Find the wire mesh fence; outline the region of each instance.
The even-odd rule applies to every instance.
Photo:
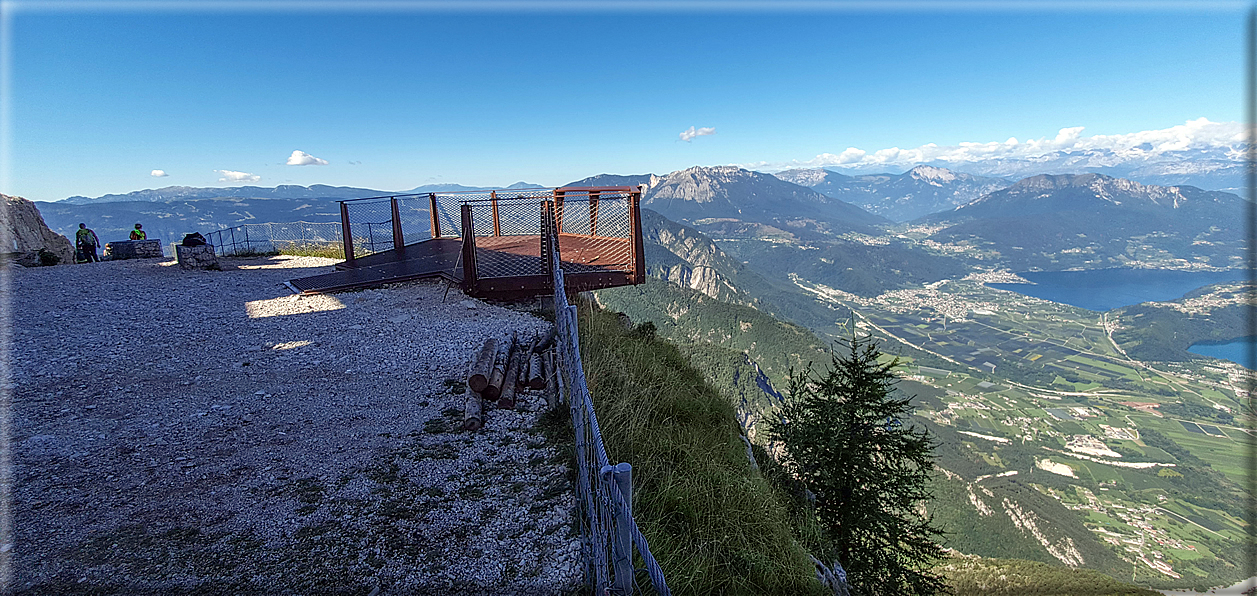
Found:
[[[563,268],[557,250],[546,257],[552,259],[557,349],[559,391],[568,405],[574,429],[577,461],[577,496],[586,578],[598,594],[614,593],[631,594],[639,589],[633,552],[635,546],[653,591],[660,596],[670,595],[663,573],[631,513],[631,466],[622,463],[611,466],[600,431],[581,362],[576,308],[567,302]],[[554,234],[553,227],[544,233]]]
[[[398,214],[400,219],[403,236],[404,244],[410,244],[430,239],[433,237],[431,226],[430,207],[429,195],[397,197],[398,207]]]
[[[488,199],[462,203],[470,207],[475,235],[477,277],[484,279],[511,277],[543,276],[548,273],[542,247],[542,213],[549,198],[519,196],[508,198],[491,197]]]
[[[632,231],[631,210],[628,192],[569,191],[555,197],[558,235],[557,241],[564,272],[577,273],[589,271],[631,271],[633,266],[632,253]]]
[[[205,235],[207,242],[212,245],[217,256],[240,256],[280,252],[300,252],[343,259],[343,243],[341,225],[335,222],[289,222],[285,223],[269,223],[245,224],[211,232]]]
[[[358,257],[393,249],[394,247],[392,202],[389,197],[357,201],[346,201],[342,203],[348,215],[349,227],[354,255]]]

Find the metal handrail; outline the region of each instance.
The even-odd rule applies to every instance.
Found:
[[[632,192],[635,187],[623,186],[606,186],[602,187],[563,187],[553,188],[549,187],[505,188],[499,188],[476,190],[446,191],[436,191],[420,193],[403,193],[338,200],[340,203],[398,198],[425,197],[435,194],[443,195],[478,194],[493,192],[506,193],[536,191],[544,191],[551,192],[555,191],[570,192],[596,191],[609,192]]]

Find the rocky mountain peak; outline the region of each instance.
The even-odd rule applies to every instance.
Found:
[[[779,172],[773,175],[780,179],[806,187],[813,187],[825,181],[829,174],[827,170],[817,168],[813,169],[796,169]]]
[[[923,181],[936,186],[940,186],[945,183],[949,183],[954,182],[963,175],[947,169],[926,165],[920,165],[909,170],[906,174],[917,180]]]

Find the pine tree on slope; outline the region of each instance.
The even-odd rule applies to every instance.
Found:
[[[786,448],[783,463],[816,494],[816,513],[832,549],[832,554],[846,571],[854,595],[922,595],[946,592],[943,581],[928,571],[944,552],[936,540],[941,534],[922,509],[931,496],[928,485],[935,443],[925,430],[905,423],[912,415],[911,398],[892,396],[897,362],[879,363],[880,352],[872,339],[851,338],[841,352],[835,351],[831,368],[823,377],[810,370],[792,380],[789,398],[782,411],[782,420],[770,426],[770,434]]]

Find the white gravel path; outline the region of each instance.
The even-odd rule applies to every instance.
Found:
[[[571,490],[562,456],[536,430],[541,395],[525,394],[516,411],[489,409],[486,428],[474,433],[461,431],[461,383],[474,352],[487,336],[540,333],[549,324],[527,313],[475,302],[435,281],[314,297],[296,297],[280,284],[287,279],[331,271],[332,260],[299,256],[227,261],[228,271],[182,271],[170,261],[144,260],[12,270],[10,292],[13,310],[14,589],[23,594],[370,594],[545,594],[572,591],[580,582]]]

